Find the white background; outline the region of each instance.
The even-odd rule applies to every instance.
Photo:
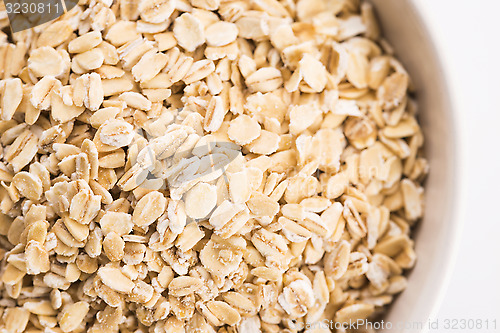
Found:
[[[460,124],[459,129],[463,144],[459,149],[462,154],[465,171],[466,210],[465,222],[458,259],[444,300],[438,315],[439,321],[452,318],[463,319],[497,319],[497,330],[461,330],[457,332],[500,332],[500,151],[500,0],[414,0],[422,11],[444,62],[454,96]]]

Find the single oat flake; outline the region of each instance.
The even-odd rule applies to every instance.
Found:
[[[423,182],[430,166],[421,151],[425,140],[417,118],[418,110],[410,93],[411,79],[382,37],[371,5],[365,1],[300,0],[296,1],[147,0],[81,1],[70,11],[55,20],[10,36],[4,11],[0,35],[0,215],[0,332],[207,332],[234,333],[317,332],[302,325],[331,320],[340,323],[377,319],[408,284],[404,273],[417,262],[411,230],[425,212]]]

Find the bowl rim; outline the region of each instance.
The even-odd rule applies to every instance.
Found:
[[[458,147],[463,147],[464,123],[459,113],[460,109],[456,97],[457,93],[452,84],[450,70],[446,65],[443,51],[438,43],[436,35],[432,33],[430,19],[423,8],[422,1],[414,0],[408,0],[408,5],[415,15],[415,19],[419,24],[422,33],[428,43],[429,50],[438,70],[437,77],[442,85],[443,98],[443,104],[447,106],[446,111],[449,123],[451,145],[450,150],[451,159],[449,168],[451,185],[446,192],[450,197],[450,202],[448,206],[451,210],[445,214],[450,225],[450,234],[448,238],[448,243],[441,254],[446,266],[442,268],[443,275],[440,281],[436,281],[436,293],[428,312],[428,320],[435,320],[444,302],[458,258],[460,244],[462,240],[465,221],[465,175],[465,153],[463,149],[459,151]],[[430,332],[428,325],[424,325],[422,333]],[[423,220],[425,224],[425,214]]]

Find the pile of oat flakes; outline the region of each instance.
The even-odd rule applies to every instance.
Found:
[[[13,35],[0,35],[0,182],[0,246],[1,268],[0,331],[5,332],[299,332],[331,332],[325,328],[301,330],[300,326],[325,319],[345,322],[378,316],[407,285],[403,271],[412,267],[416,260],[410,228],[423,212],[421,183],[429,166],[419,153],[424,139],[415,117],[417,108],[408,94],[409,77],[380,34],[370,3],[350,0],[81,0],[76,8],[57,20]],[[8,24],[3,14],[0,25]],[[146,170],[156,177],[145,177]]]

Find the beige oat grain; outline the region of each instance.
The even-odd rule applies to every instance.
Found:
[[[289,332],[295,323],[316,322],[328,317],[340,323],[376,318],[408,284],[403,274],[417,262],[411,228],[424,213],[422,184],[429,166],[421,151],[424,141],[409,76],[381,35],[371,4],[365,1],[300,0],[295,3],[275,0],[233,1],[207,0],[122,0],[114,1],[80,1],[71,12],[42,27],[11,36],[2,32],[0,50],[4,60],[0,65],[0,209],[1,311],[0,331],[109,332],[116,331]]]

